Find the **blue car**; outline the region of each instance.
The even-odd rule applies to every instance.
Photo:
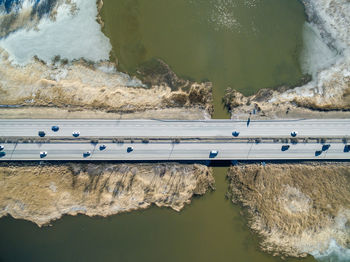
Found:
[[[51,130],[55,132],[59,131],[59,126],[53,126],[52,125]]]

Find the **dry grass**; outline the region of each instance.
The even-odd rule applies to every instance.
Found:
[[[229,192],[233,202],[238,202],[248,209],[250,216],[250,227],[261,235],[263,239],[261,243],[262,249],[277,255],[302,256],[317,249],[326,249],[331,238],[335,239],[342,246],[349,248],[350,244],[350,166],[346,164],[315,164],[311,165],[301,164],[272,164],[265,167],[258,165],[235,166],[230,168],[229,174],[230,182],[230,188]]]
[[[204,194],[214,183],[211,169],[203,165],[179,164],[175,163],[153,164],[71,164],[64,165],[54,164],[39,165],[35,163],[13,164],[2,163],[0,167],[0,217],[10,215],[16,218],[29,220],[41,226],[66,214],[75,215],[80,213],[90,216],[105,216],[148,207],[152,204],[169,207],[178,211],[191,201],[191,197],[195,194]]]

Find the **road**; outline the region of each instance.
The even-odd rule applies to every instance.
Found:
[[[328,150],[322,151],[322,144],[316,143],[299,143],[294,145],[290,145],[289,149],[285,151],[281,150],[283,144],[279,143],[243,143],[231,142],[219,143],[187,142],[176,144],[168,142],[162,143],[126,143],[122,144],[114,143],[106,143],[106,150],[99,150],[100,144],[82,143],[19,143],[3,144],[5,148],[2,152],[7,154],[0,157],[0,161],[21,160],[119,160],[123,161],[134,160],[211,160],[299,160],[323,160],[327,159],[332,160],[350,160],[350,152],[344,152],[345,145],[341,143],[331,143]],[[214,157],[210,157],[210,150],[218,150],[218,154]],[[40,158],[40,151],[48,151],[46,158]],[[87,157],[82,156],[85,151],[91,151],[91,155]],[[126,148],[131,146],[135,149],[132,152],[128,153]]]
[[[236,131],[240,132],[239,137],[290,137],[291,131],[298,131],[298,137],[339,137],[350,136],[350,119],[342,119],[338,120],[326,119],[324,120],[292,120],[250,121],[250,124],[246,121],[220,120],[194,121],[140,120],[0,120],[0,137],[14,136],[19,137],[38,136],[38,131],[45,131],[47,137],[71,137],[73,131],[80,131],[80,137],[155,137],[159,138],[164,137],[232,137],[232,132]],[[53,132],[50,127],[57,124],[60,128],[58,132]]]

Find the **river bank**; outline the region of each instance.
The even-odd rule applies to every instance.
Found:
[[[197,164],[178,164],[174,163],[152,164],[40,164],[35,163],[11,164],[2,163],[0,167],[0,217],[10,215],[15,218],[29,220],[40,226],[48,224],[52,221],[60,218],[64,215],[72,215],[83,214],[89,216],[100,216],[104,217],[124,212],[147,208],[153,205],[160,207],[169,207],[179,212],[185,205],[190,203],[193,195],[203,195],[209,190],[214,188],[214,180],[211,169],[206,166]]]
[[[72,112],[83,112],[82,115],[92,112],[107,118],[113,118],[117,115],[122,115],[127,118],[135,117],[144,118],[160,118],[180,118],[184,116],[184,111],[188,112],[186,119],[204,118],[212,113],[211,97],[211,83],[198,84],[180,80],[172,71],[163,71],[162,75],[171,75],[174,82],[184,84],[170,87],[160,78],[158,82],[148,88],[136,78],[131,78],[125,74],[117,72],[114,65],[108,62],[92,65],[82,61],[65,64],[59,60],[51,65],[37,60],[23,67],[12,64],[8,59],[6,51],[1,52],[0,74],[1,78],[0,83],[0,105],[18,105],[22,108],[1,109],[1,115],[6,118],[7,112],[16,116],[16,112],[23,117],[37,117],[54,112],[57,118],[67,115],[67,111]],[[40,108],[40,114],[36,115],[36,108]]]
[[[274,255],[302,257],[312,254],[320,259],[327,251],[332,254],[332,241],[345,250],[350,248],[350,233],[348,224],[350,220],[350,165],[346,163],[307,163],[295,164],[269,164],[265,166],[254,164],[232,166],[228,173],[230,185],[228,195],[233,202],[242,204],[249,213],[249,227],[263,238],[260,243],[262,249]],[[337,258],[341,261],[346,261],[346,251]]]
[[[304,78],[300,83],[293,86],[282,86],[276,90],[268,89],[263,89],[251,96],[245,96],[241,93],[231,88],[227,89],[223,100],[226,107],[231,113],[233,119],[247,118],[253,112],[255,118],[259,119],[276,118],[346,118],[350,117],[350,30],[350,22],[349,18],[350,6],[349,2],[344,0],[340,1],[326,0],[321,1],[303,0],[308,20],[304,27],[304,50],[302,54],[301,60],[304,73],[309,74],[309,77]]]

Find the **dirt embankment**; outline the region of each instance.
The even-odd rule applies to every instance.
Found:
[[[66,214],[72,215],[83,214],[90,216],[106,216],[138,209],[144,209],[154,204],[160,207],[169,207],[177,211],[181,210],[184,206],[190,202],[193,195],[202,195],[215,184],[211,169],[204,165],[167,163],[163,164],[69,164],[65,165],[51,164],[38,165],[25,163],[27,164],[1,164],[0,169],[0,217],[10,215],[15,218],[29,220],[40,226],[47,224],[51,221],[57,219]]]
[[[340,91],[330,86],[324,91],[329,97],[315,93],[311,95],[307,92],[311,90],[305,91],[299,90],[298,88],[290,89],[287,87],[282,87],[276,90],[270,89],[262,89],[252,96],[245,96],[239,92],[231,88],[227,88],[223,101],[226,107],[231,113],[231,117],[234,119],[244,119],[251,116],[257,119],[292,118],[350,118],[350,77],[345,84],[349,87]]]
[[[349,163],[327,164],[307,163],[309,164],[270,164],[265,167],[255,164],[231,167],[228,175],[230,183],[229,195],[234,203],[241,203],[248,210],[250,227],[262,237],[261,244],[262,249],[276,255],[301,257],[314,252],[327,250],[329,244],[332,239],[345,248],[350,248],[350,167]]]
[[[197,83],[181,80],[167,67],[159,62],[156,70],[162,70],[153,73],[153,77],[158,73],[158,81],[149,86],[144,85],[137,79],[116,71],[114,65],[110,63],[103,63],[95,65],[82,61],[74,62],[70,64],[66,61],[62,61],[57,57],[50,66],[38,60],[25,66],[12,65],[7,59],[7,54],[2,50],[0,68],[0,105],[19,105],[23,109],[28,109],[29,113],[32,108],[58,108],[62,110],[69,110],[70,112],[87,110],[97,112],[126,114],[130,113],[145,112],[152,110],[176,109],[180,112],[187,109],[195,109],[199,112],[207,112],[209,116],[212,112],[212,98],[211,83]],[[14,108],[8,111],[18,110]],[[152,67],[147,70],[152,71]],[[177,84],[169,86],[169,84]]]

